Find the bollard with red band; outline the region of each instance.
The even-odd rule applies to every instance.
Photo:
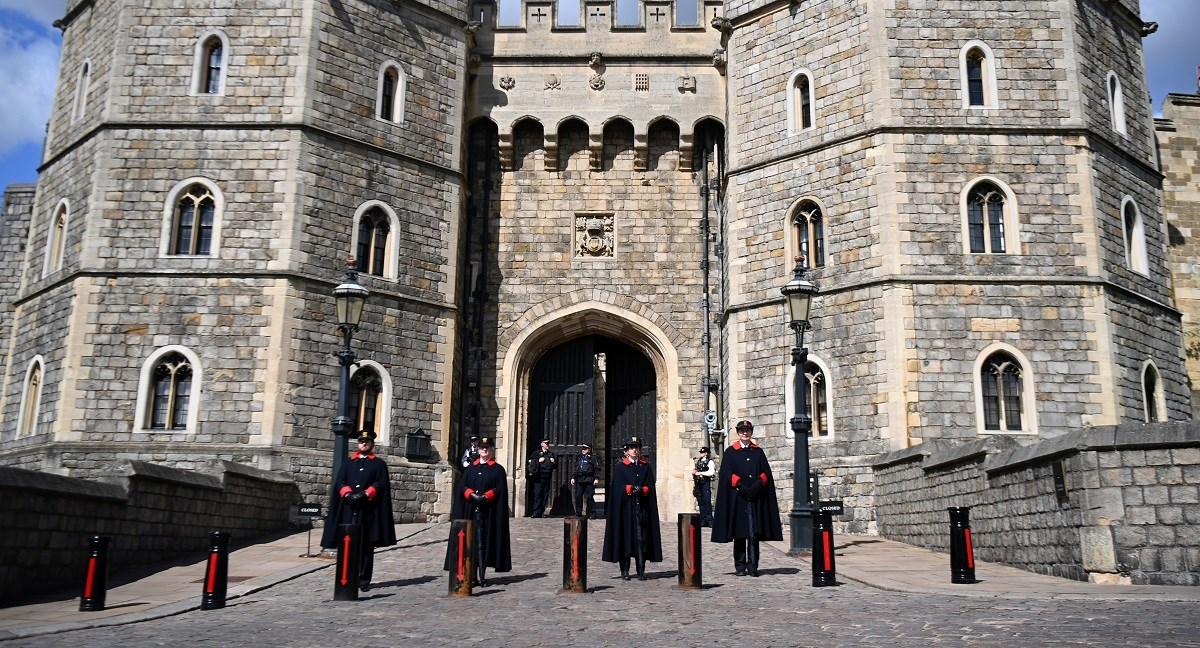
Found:
[[[201,606],[203,610],[219,609],[225,607],[226,603],[228,576],[228,555],[231,533],[222,531],[213,531],[209,532],[210,547],[206,565]]]
[[[341,524],[339,528],[335,576],[334,601],[353,601],[358,599],[360,585],[362,528],[361,524]]]
[[[951,583],[956,584],[972,584],[978,582],[975,577],[975,565],[969,520],[969,507],[949,507],[950,527]]]
[[[112,538],[97,535],[88,538],[89,547],[80,602],[79,611],[100,611],[105,610],[107,582],[108,560],[108,549]]]
[[[678,549],[679,553],[678,560],[679,567],[678,578],[678,586],[682,589],[703,589],[703,584],[701,531],[702,519],[699,514],[684,513],[678,515],[678,530],[679,534]]]
[[[817,587],[834,586],[838,584],[836,580],[835,547],[833,531],[832,514],[828,511],[823,511],[818,508],[813,510],[812,586]]]
[[[475,539],[474,528],[474,521],[467,519],[453,519],[451,523],[451,529],[449,541],[450,547],[448,554],[450,557],[448,594],[452,597],[468,597],[472,596],[475,573],[474,546]]]
[[[563,591],[569,593],[587,593],[587,518],[570,516],[564,519],[563,572]]]

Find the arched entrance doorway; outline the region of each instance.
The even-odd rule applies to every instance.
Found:
[[[603,335],[594,334],[578,337],[547,350],[535,364],[531,376],[529,392],[526,457],[536,456],[541,439],[549,439],[558,458],[558,469],[554,474],[552,515],[573,513],[571,483],[582,444],[591,445],[602,467],[601,487],[596,500],[603,501],[612,462],[621,456],[621,446],[631,435],[642,439],[646,456],[653,462],[656,456],[657,378],[652,361],[639,350],[619,340]],[[532,489],[527,488],[525,496],[526,510],[531,510]]]

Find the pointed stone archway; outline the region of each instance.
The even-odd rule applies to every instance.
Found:
[[[566,343],[589,336],[611,339],[635,351],[649,361],[654,375],[654,412],[653,419],[656,472],[660,495],[659,510],[663,520],[672,520],[676,513],[690,511],[693,507],[690,497],[690,457],[682,442],[683,425],[679,422],[680,382],[677,351],[668,331],[650,318],[609,303],[590,301],[565,306],[524,323],[518,323],[519,331],[504,350],[498,394],[502,396],[500,418],[498,458],[509,470],[511,503],[516,516],[527,514],[527,479],[524,463],[531,443],[530,408],[534,369],[546,353]]]

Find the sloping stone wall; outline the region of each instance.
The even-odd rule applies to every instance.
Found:
[[[1189,423],[1158,424],[1133,424],[1086,429],[1022,447],[1010,438],[995,437],[958,445],[943,442],[929,442],[883,456],[874,463],[877,526],[882,537],[945,552],[949,551],[949,507],[968,507],[976,559],[1004,563],[1032,571],[1080,580],[1142,584],[1200,585],[1200,436],[1200,425]],[[1061,468],[1065,490],[1056,487],[1055,470]]]
[[[287,477],[226,461],[213,462],[205,472],[188,471],[137,461],[118,463],[101,479],[92,481],[8,467],[0,467],[0,526],[6,530],[0,537],[0,602],[13,601],[16,597],[69,586],[80,581],[87,556],[87,538],[93,535],[110,536],[109,571],[205,551],[209,546],[208,531],[219,530],[230,532],[234,546],[257,537],[287,529],[298,495],[295,483]]]

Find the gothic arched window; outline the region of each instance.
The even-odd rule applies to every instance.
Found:
[[[1110,111],[1111,126],[1113,130],[1123,135],[1127,135],[1126,119],[1124,106],[1123,93],[1120,80],[1115,73],[1110,71],[1107,77],[1107,89]]]
[[[384,276],[387,268],[386,261],[389,252],[390,228],[388,215],[380,207],[373,207],[360,217],[358,225],[357,248],[357,267],[358,271],[377,276]]]
[[[404,98],[406,83],[406,78],[403,71],[397,63],[389,61],[380,68],[378,80],[376,111],[376,116],[382,120],[397,123],[404,122]]]
[[[17,428],[17,437],[35,435],[38,422],[44,374],[44,368],[40,355],[31,361],[28,367],[22,395],[22,399]]]
[[[796,246],[794,256],[801,258],[807,268],[825,267],[825,238],[823,216],[820,206],[812,200],[802,200],[792,215],[793,239]]]
[[[203,73],[201,85],[201,92],[205,94],[216,94],[220,93],[223,66],[224,48],[222,41],[218,37],[214,36],[205,41],[203,57]]]
[[[1004,352],[996,352],[989,356],[984,362],[979,376],[983,398],[984,430],[1019,431],[1023,430],[1022,368],[1013,356]]]
[[[173,255],[194,255],[201,256],[211,254],[216,210],[216,200],[211,190],[203,184],[195,183],[181,194],[175,206],[175,215],[172,242],[170,249]]]
[[[157,430],[182,430],[187,428],[189,410],[192,391],[192,368],[190,363],[182,354],[173,352],[164,355],[154,367],[151,373],[151,395],[148,414],[149,428]]]
[[[986,181],[977,183],[970,191],[967,198],[967,210],[970,253],[990,253],[997,254],[1006,252],[1005,235],[1005,195],[995,184]]]
[[[1123,234],[1127,267],[1142,274],[1149,274],[1145,227],[1144,222],[1138,208],[1131,198],[1126,197],[1122,205],[1122,212]]]
[[[793,133],[812,128],[815,123],[814,81],[811,73],[806,70],[800,70],[793,74],[790,81],[788,91],[788,121],[789,131]]]
[[[383,382],[378,372],[373,367],[360,367],[351,378],[350,410],[349,414],[354,426],[353,431],[368,431],[375,432],[378,438],[383,438],[381,415],[385,410],[382,400],[384,391]]]

